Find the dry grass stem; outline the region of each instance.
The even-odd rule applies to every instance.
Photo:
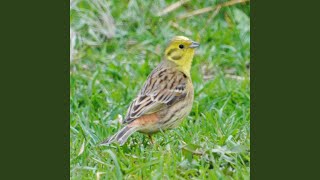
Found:
[[[192,34],[193,33],[189,30],[180,26],[179,24],[172,21],[169,22],[169,23],[171,26],[184,33],[187,35],[191,36]]]
[[[158,13],[157,16],[162,16],[167,14],[172,11],[173,11],[181,6],[186,3],[190,1],[188,0],[181,0],[179,1],[174,3],[168,6]]]
[[[76,34],[70,27],[70,61],[71,61],[73,60],[75,55],[77,52],[76,47],[75,49],[76,41]]]
[[[97,180],[100,180],[100,176],[107,173],[103,172],[97,172],[96,175]]]
[[[226,74],[225,77],[233,79],[238,81],[242,81],[245,80],[245,77],[238,76],[234,75]],[[250,81],[250,78],[249,79]]]
[[[178,17],[178,19],[182,19],[206,13],[218,9],[218,11],[214,13],[216,13],[217,14],[222,7],[224,7],[231,6],[236,4],[248,2],[250,0],[232,0],[227,2],[226,2],[218,5],[214,7],[208,7],[196,10],[189,13],[184,14]]]
[[[203,33],[207,28],[207,27],[213,19],[219,12],[221,8],[221,6],[217,6],[215,9],[215,10],[211,16],[210,16],[206,22],[205,27],[204,25],[204,29],[203,27],[199,33],[199,35],[203,34]]]

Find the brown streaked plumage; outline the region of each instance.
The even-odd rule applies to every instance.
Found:
[[[176,36],[171,41],[165,51],[165,55],[163,60],[151,73],[148,77],[143,87],[140,91],[137,96],[132,102],[128,109],[126,117],[123,123],[125,126],[115,134],[100,144],[109,144],[116,141],[121,145],[125,143],[130,135],[137,131],[150,135],[159,131],[170,129],[177,127],[180,123],[191,111],[194,95],[192,81],[190,75],[191,64],[194,53],[194,48],[199,47],[198,43],[194,42],[183,36]]]

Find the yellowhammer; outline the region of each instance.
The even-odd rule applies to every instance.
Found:
[[[161,63],[152,71],[138,95],[132,102],[128,109],[126,117],[123,123],[125,126],[115,134],[100,144],[109,144],[116,141],[121,145],[125,143],[130,135],[137,131],[148,134],[150,138],[152,134],[161,130],[171,129],[177,127],[179,124],[191,111],[194,97],[194,92],[190,72],[192,62],[195,50],[200,44],[182,36],[175,36],[170,42],[165,51],[164,57]]]

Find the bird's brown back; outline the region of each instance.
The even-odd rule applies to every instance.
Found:
[[[133,101],[128,109],[127,115],[125,119],[124,123],[130,124],[131,126],[140,124],[157,124],[157,126],[161,126],[167,122],[175,116],[175,113],[179,119],[183,117],[190,112],[192,106],[193,96],[193,88],[192,84],[191,79],[182,72],[178,70],[174,67],[167,67],[166,64],[160,64],[149,76],[143,87],[136,98]]]

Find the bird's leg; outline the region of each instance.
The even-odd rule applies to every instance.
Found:
[[[148,136],[152,145],[154,144],[152,137],[152,135],[148,134]]]

